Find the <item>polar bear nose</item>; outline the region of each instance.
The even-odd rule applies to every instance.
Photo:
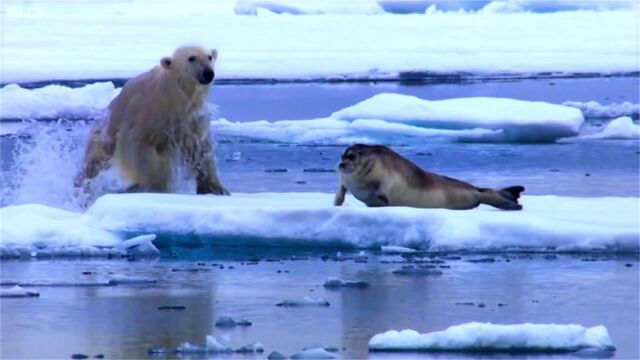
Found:
[[[203,84],[207,84],[211,83],[215,76],[214,71],[210,68],[205,68],[202,72],[202,73],[199,80],[201,81],[199,82]]]

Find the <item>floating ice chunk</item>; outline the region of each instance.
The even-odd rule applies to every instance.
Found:
[[[382,254],[412,254],[417,252],[417,250],[405,247],[399,246],[381,246],[381,250]]]
[[[291,299],[285,300],[275,305],[277,306],[290,307],[311,306],[321,306],[326,307],[330,306],[330,303],[324,299],[320,298],[312,298],[306,296],[300,299]]]
[[[430,101],[407,95],[385,93],[376,95],[357,104],[333,113],[332,118],[344,120],[375,119],[412,125],[426,128],[459,130],[474,129],[501,130],[501,134],[494,134],[481,138],[462,138],[462,140],[522,142],[552,142],[560,138],[577,135],[584,120],[582,113],[575,108],[542,102],[536,102],[502,98],[477,97]]]
[[[206,348],[207,352],[231,352],[232,350],[231,348],[219,342],[216,337],[211,335],[207,335],[206,338]]]
[[[4,207],[0,209],[0,247],[3,257],[18,253],[27,253],[64,256],[89,256],[112,253],[107,248],[111,248],[121,242],[118,235],[102,229],[91,216],[36,204],[27,204]]]
[[[39,293],[35,291],[32,291],[24,289],[18,285],[13,286],[15,287],[0,289],[0,298],[10,298],[31,297],[39,297]]]
[[[282,354],[281,353],[276,351],[272,351],[268,356],[267,359],[270,360],[280,360],[288,358]]]
[[[239,353],[260,353],[264,352],[264,347],[261,343],[258,342],[254,343],[245,345],[238,349],[234,350],[234,352]]]
[[[149,284],[153,284],[157,283],[157,280],[151,278],[136,276],[118,275],[111,278],[108,283],[114,285],[136,285]]]
[[[540,324],[529,324],[500,325],[489,323],[472,322],[450,327],[446,330],[422,334],[412,330],[397,331],[393,330],[373,336],[369,342],[369,349],[373,351],[476,351],[491,352],[510,351],[555,352],[574,351],[589,348],[611,351],[615,349],[605,326],[597,326],[588,328],[578,325]]]
[[[384,13],[384,10],[380,7],[376,1],[329,1],[271,0],[239,0],[234,7],[234,12],[239,15],[264,15],[260,10],[263,9],[275,14],[304,15],[337,14],[352,14],[371,15]]]
[[[121,89],[116,89],[112,82],[97,82],[78,88],[73,88],[57,85],[50,85],[35,89],[27,89],[15,84],[6,85],[0,89],[0,96],[3,102],[0,120],[5,119],[57,119],[61,118],[74,119],[91,119],[100,117],[111,100],[119,93]]]
[[[327,288],[353,287],[360,288],[364,288],[370,286],[370,284],[364,281],[360,281],[344,280],[334,277],[330,277],[324,282],[323,286]]]
[[[333,353],[328,351],[322,347],[317,347],[313,348],[306,349],[291,356],[292,359],[333,359],[337,358],[337,355]]]
[[[584,102],[566,101],[562,105],[573,107],[581,110],[586,118],[615,118],[625,116],[638,116],[640,113],[640,104],[635,104],[626,101],[620,104],[616,103],[606,105],[602,105],[595,101]]]
[[[497,211],[486,206],[467,211],[439,209],[419,209],[403,207],[369,208],[351,196],[347,196],[345,207],[332,207],[333,194],[308,192],[304,193],[262,193],[240,194],[224,197],[171,194],[112,194],[101,197],[87,212],[101,228],[124,234],[154,233],[179,245],[183,242],[219,245],[301,246],[322,247],[378,248],[382,245],[407,246],[432,251],[511,251],[518,250],[541,251],[586,251],[637,252],[639,248],[640,211],[637,198],[586,198],[555,196],[522,196],[524,210],[517,212]],[[237,216],[240,208],[245,216]]]
[[[143,235],[132,238],[124,241],[118,244],[116,248],[125,254],[131,256],[159,256],[160,252],[157,248],[153,243],[156,238],[156,234],[151,234],[147,235]]]
[[[631,118],[624,116],[616,119],[607,124],[607,126],[599,133],[581,136],[575,139],[596,139],[619,140],[623,140],[640,139],[640,126],[634,123]]]
[[[215,325],[216,327],[229,328],[237,326],[244,326],[242,327],[250,326],[253,324],[252,323],[246,320],[241,320],[237,321],[230,317],[221,317],[216,321]]]

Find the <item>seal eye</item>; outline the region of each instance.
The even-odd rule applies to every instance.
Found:
[[[209,62],[210,61],[213,59],[212,55],[209,55],[208,58]]]
[[[194,57],[193,55],[189,57],[188,60],[190,62],[194,62],[195,60],[195,55]]]
[[[356,156],[352,153],[349,154],[345,156],[346,159],[351,161],[355,160]]]

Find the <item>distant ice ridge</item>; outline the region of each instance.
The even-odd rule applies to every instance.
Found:
[[[620,103],[615,103],[608,105],[602,105],[595,101],[584,102],[568,101],[561,104],[563,105],[577,108],[581,110],[586,118],[615,118],[625,116],[638,117],[640,114],[640,104],[634,104],[627,101]]]
[[[50,85],[34,89],[27,89],[15,84],[6,85],[0,89],[0,96],[2,103],[0,114],[0,120],[15,119],[23,120],[36,119],[57,119],[61,118],[72,119],[92,119],[101,116],[111,100],[120,92],[121,88],[116,88],[112,82],[97,82],[78,88],[56,85]]]
[[[350,15],[269,16],[237,16],[217,10],[218,1],[206,2],[190,0],[186,5],[163,2],[152,9],[140,2],[9,2],[3,9],[3,30],[2,83],[63,80],[130,78],[158,64],[160,59],[185,42],[216,46],[220,52],[216,73],[224,79],[271,79],[306,80],[399,78],[408,72],[427,73],[511,75],[520,74],[627,73],[638,72],[637,29],[637,11],[626,9],[611,11],[569,11],[549,14],[468,12],[446,12],[432,11],[427,15],[386,16]],[[326,1],[344,7],[359,6],[359,1]],[[107,48],[102,40],[106,37],[119,40]],[[136,36],[132,36],[129,24],[138,23]],[[443,9],[450,2],[438,2],[435,9]],[[83,29],[83,36],[76,36],[78,26]],[[180,15],[167,18],[168,13]],[[310,7],[316,1],[308,1]]]
[[[473,210],[419,209],[399,207],[368,208],[351,196],[343,207],[332,207],[333,193],[269,193],[235,194],[228,197],[146,193],[142,194],[115,194],[102,196],[86,213],[76,213],[34,204],[11,206],[0,209],[0,253],[1,257],[60,256],[119,256],[135,249],[156,253],[156,246],[173,245],[269,246],[375,248],[385,245],[403,246],[428,251],[547,251],[638,252],[640,248],[640,200],[636,198],[582,198],[551,196],[526,196],[522,197],[523,211],[505,212],[482,206]],[[124,240],[140,234],[157,234],[131,240]]]
[[[594,349],[608,351],[616,350],[606,328],[602,325],[589,328],[578,325],[544,324],[526,324],[503,325],[488,323],[471,322],[460,325],[452,326],[445,330],[423,334],[413,330],[389,331],[373,336],[369,342],[369,349],[373,351],[448,351],[517,352],[557,352],[576,351],[584,349]]]
[[[580,110],[571,107],[547,103],[501,98],[478,97],[430,101],[407,95],[383,93],[336,112],[328,118],[301,120],[230,122],[224,119],[212,121],[212,128],[216,134],[224,136],[241,136],[278,142],[347,144],[355,142],[378,142],[389,143],[413,141],[422,141],[426,138],[441,138],[472,142],[526,142],[530,143],[553,142],[560,138],[576,136],[585,120]]]

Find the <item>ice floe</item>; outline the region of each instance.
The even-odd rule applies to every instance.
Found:
[[[96,223],[94,217],[37,204],[25,204],[0,208],[0,257],[29,257],[33,254],[41,256],[102,256],[119,254],[113,248],[122,242],[122,238],[114,233],[103,229]]]
[[[414,330],[404,330],[400,332],[393,330],[373,336],[369,342],[369,349],[373,351],[467,351],[500,352],[510,351],[525,352],[557,352],[576,351],[590,348],[608,351],[616,350],[605,327],[601,325],[588,328],[579,325],[545,324],[526,324],[503,325],[488,323],[471,322],[450,327],[446,330],[422,334]]]
[[[226,328],[232,328],[238,326],[247,327],[245,326],[250,326],[253,324],[252,323],[246,320],[239,320],[237,321],[230,317],[221,317],[215,322],[215,326],[217,327]]]
[[[251,194],[234,194],[228,197],[179,195],[175,194],[115,194],[101,197],[86,213],[104,228],[126,234],[155,233],[159,238],[155,241],[177,244],[181,242],[237,246],[253,245],[284,246],[339,246],[363,248],[377,248],[384,245],[402,246],[425,250],[489,250],[500,251],[515,250],[562,251],[638,251],[639,245],[640,211],[638,198],[584,198],[553,196],[525,196],[521,199],[525,210],[518,212],[505,212],[482,206],[474,210],[460,211],[441,209],[419,209],[399,207],[367,208],[353,197],[347,197],[346,207],[331,207],[333,195],[324,193],[255,193]]]
[[[359,288],[365,288],[370,286],[370,284],[364,281],[345,280],[333,277],[329,277],[324,283],[323,286],[326,288],[340,288],[344,287]]]
[[[221,11],[217,1],[209,3],[191,1],[191,5],[165,3],[152,9],[137,2],[64,3],[54,2],[13,2],[3,8],[3,83],[54,80],[129,78],[149,69],[176,47],[186,42],[218,47],[220,54],[217,73],[221,79],[354,79],[399,78],[406,72],[473,74],[595,73],[637,72],[638,54],[636,47],[637,10],[632,9],[609,11],[573,11],[539,14],[523,12],[512,14],[481,12],[446,12],[430,11],[428,15],[385,16],[352,15],[266,16],[236,16],[232,14],[233,4]],[[359,6],[359,2],[327,1],[326,3],[345,8]],[[105,47],[104,38],[119,39]],[[447,2],[440,2],[435,8],[447,7]],[[316,1],[303,1],[309,6],[315,6]],[[385,2],[383,7],[393,7],[393,2]],[[77,36],[77,28],[83,28],[82,36]]]
[[[10,288],[4,288],[0,289],[0,298],[11,298],[32,297],[39,297],[39,292],[23,289],[20,285],[16,285]]]
[[[616,119],[608,123],[602,131],[594,134],[584,135],[577,138],[581,140],[590,139],[624,140],[635,139],[640,139],[640,125],[634,123],[630,117],[625,116]]]
[[[586,118],[615,118],[625,116],[638,117],[640,114],[640,104],[634,104],[627,101],[620,103],[615,103],[607,105],[602,105],[595,101],[584,102],[570,101],[565,101],[563,105],[576,108],[581,110]]]
[[[399,246],[381,246],[380,250],[382,254],[412,254],[417,252],[417,250],[405,247]]]
[[[466,138],[462,136],[462,140],[522,142],[553,142],[559,138],[577,135],[584,120],[581,112],[570,107],[542,102],[536,102],[502,98],[477,97],[430,101],[407,95],[386,93],[376,95],[359,103],[336,112],[331,117],[344,120],[375,119],[433,129],[463,130],[482,129],[500,131],[486,136]]]
[[[330,303],[324,299],[320,298],[313,298],[306,296],[299,299],[287,299],[275,305],[285,307],[292,307],[313,306],[318,306],[325,307],[330,306]]]
[[[0,120],[13,119],[57,119],[61,118],[70,119],[93,119],[101,116],[112,99],[119,93],[121,89],[116,89],[112,82],[97,82],[77,88],[58,85],[50,85],[34,89],[23,88],[18,85],[12,84],[0,88],[0,97],[2,101],[2,108],[0,114]]]
[[[103,196],[85,213],[76,213],[34,204],[11,206],[0,209],[0,253],[2,257],[61,256],[127,256],[125,249],[136,243],[150,244],[149,251],[156,253],[156,247],[169,245],[268,246],[374,248],[382,246],[401,246],[427,251],[554,251],[639,252],[640,200],[636,198],[585,198],[554,196],[522,196],[524,211],[506,212],[483,206],[469,211],[438,209],[420,209],[400,207],[368,208],[349,195],[344,207],[332,207],[333,193],[303,193],[272,193],[234,194],[228,197],[173,194],[112,194]],[[141,234],[156,234],[155,240],[151,240],[153,235],[126,241]]]

